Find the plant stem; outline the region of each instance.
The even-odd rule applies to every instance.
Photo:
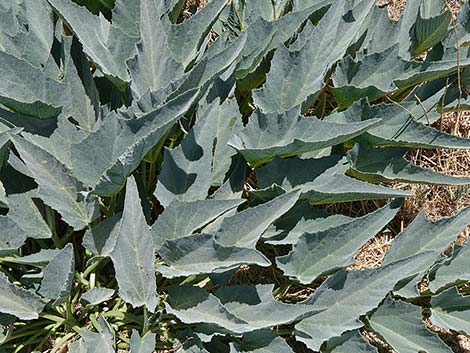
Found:
[[[66,306],[66,320],[69,321],[74,320],[72,304],[71,303],[71,299],[69,295],[65,304]]]
[[[56,227],[56,223],[55,212],[52,208],[48,207],[46,211],[46,216],[47,222],[51,231],[52,237],[52,239],[56,247],[60,249],[62,246],[61,242],[57,234]]]
[[[150,164],[150,168],[148,180],[147,185],[147,191],[149,192],[153,191],[156,177],[157,168],[157,164],[155,161]]]
[[[149,328],[149,314],[148,310],[144,305],[143,310],[143,323],[142,336],[143,336],[148,332]]]
[[[90,279],[89,281],[90,285],[90,289],[93,289],[95,287],[96,281],[96,275],[93,271],[90,275]]]
[[[10,335],[3,343],[3,344],[9,342],[10,342],[19,338],[26,337],[24,336],[29,336],[33,333],[38,332],[42,332],[44,331],[44,327],[42,324],[42,327],[38,330],[27,330],[27,331],[14,334]]]
[[[56,325],[53,324],[48,326],[47,326],[42,330],[41,330],[36,333],[30,338],[19,345],[17,347],[14,351],[13,353],[16,353],[22,351],[22,349],[26,347],[37,340],[38,337],[44,334],[44,332],[49,330]]]
[[[109,261],[108,258],[103,257],[94,262],[86,268],[82,275],[83,278],[86,278],[95,270],[102,264],[106,263]]]
[[[53,326],[41,341],[34,349],[34,351],[38,351],[45,345],[48,340],[50,340],[50,336],[55,332],[55,330],[59,328],[60,326],[61,325],[57,324]]]
[[[148,185],[145,185],[147,182],[147,168],[146,163],[144,160],[141,164],[141,170],[143,183],[144,183],[145,189],[148,189]]]
[[[80,274],[76,272],[75,271],[74,277],[83,285],[87,287],[89,286],[89,281],[88,281]]]
[[[74,321],[69,321],[65,318],[50,314],[44,313],[43,313],[39,315],[41,316],[39,317],[58,323],[56,324],[65,325],[66,325],[72,328],[71,329],[78,333],[80,333],[82,329],[78,326],[78,324],[74,319],[73,317],[70,319]]]
[[[59,340],[56,343],[51,352],[51,353],[55,353],[64,346],[66,342],[67,342],[75,336],[75,334],[73,333],[68,333]]]
[[[127,320],[127,321],[139,324],[142,324],[142,320],[140,318],[130,314],[120,311],[110,311],[103,313],[104,318],[105,317],[110,317],[119,319],[123,320]]]

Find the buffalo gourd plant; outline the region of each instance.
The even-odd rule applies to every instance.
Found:
[[[452,352],[451,348],[423,324],[423,314],[441,328],[470,335],[469,245],[449,246],[470,221],[469,209],[435,223],[420,214],[394,241],[379,269],[349,270],[359,249],[391,222],[410,193],[391,188],[391,182],[456,185],[464,190],[470,180],[439,174],[412,164],[405,158],[409,147],[470,149],[470,140],[450,135],[432,126],[445,113],[467,108],[470,85],[470,5],[466,2],[455,20],[443,0],[412,0],[398,22],[389,21],[386,11],[369,0],[212,0],[193,16],[183,16],[184,0],[0,0],[0,205],[0,351],[7,352],[131,352],[279,353],[311,351],[332,352],[377,352],[361,333],[371,330],[398,352]],[[325,212],[327,204],[388,199],[381,208],[357,218]],[[290,294],[302,289],[311,294],[300,298]],[[259,278],[239,280],[249,270]],[[416,286],[425,279],[429,286]]]

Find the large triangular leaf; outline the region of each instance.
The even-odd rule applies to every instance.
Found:
[[[3,273],[0,273],[0,312],[2,313],[14,315],[19,318],[25,320],[37,319],[45,304],[39,296],[32,292],[19,287],[11,283]]]
[[[24,243],[28,235],[23,228],[21,228],[17,222],[12,218],[8,216],[0,216],[0,228],[2,231],[0,237],[0,255],[4,255],[16,252]]]
[[[129,77],[126,66],[125,61],[132,56],[135,50],[135,44],[139,38],[139,29],[138,29],[140,6],[140,1],[117,1],[114,11],[113,21],[111,24],[102,14],[99,16],[95,16],[86,9],[69,0],[48,0],[52,7],[58,14],[70,27],[82,44],[85,52],[101,69],[104,73],[112,76],[124,81],[128,81]]]
[[[78,144],[72,146],[72,162],[74,175],[87,186],[94,187],[97,194],[113,194],[122,187],[126,179],[137,167],[143,158],[165,135],[170,128],[191,106],[196,92],[189,91],[160,107],[135,119],[122,119],[112,113],[107,117],[101,126]],[[95,158],[87,158],[92,154]]]
[[[215,294],[221,301],[226,309],[240,319],[248,323],[255,329],[267,328],[293,322],[310,315],[314,313],[309,306],[298,304],[288,304],[275,300],[272,293],[274,285],[261,285],[255,286],[241,285],[239,286],[230,286],[219,289]]]
[[[14,5],[10,2],[11,7],[10,11],[6,13],[2,10],[2,25],[0,25],[0,48],[4,51],[28,62],[36,67],[40,67],[45,64],[49,56],[53,40],[53,22],[51,18],[51,10],[46,1],[42,0],[37,1],[33,0],[27,0]],[[5,2],[4,5],[8,6],[9,2]]]
[[[305,118],[299,115],[298,107],[281,114],[265,114],[258,110],[252,116],[249,124],[233,138],[228,143],[240,152],[251,165],[258,166],[270,161],[276,156],[285,157],[295,156],[304,153],[329,147],[351,139],[366,131],[379,122],[379,120],[370,121],[366,124],[337,124],[319,120],[315,117]]]
[[[457,283],[468,281],[470,281],[470,248],[469,244],[462,246],[454,246],[452,257],[448,261],[448,263],[442,265],[435,271],[434,278],[429,284],[429,289],[434,292],[443,287]]]
[[[268,188],[275,184],[287,191],[294,189],[299,189],[302,193],[301,198],[307,198],[311,204],[320,204],[353,201],[371,199],[391,198],[411,196],[411,194],[377,185],[362,182],[345,175],[344,165],[345,161],[338,156],[333,155],[316,159],[302,159],[298,158],[284,159],[276,159],[268,165],[257,170],[257,175],[258,187],[263,188],[255,192],[262,192],[264,188]]]
[[[89,306],[95,306],[107,300],[108,300],[114,295],[115,291],[116,290],[108,288],[100,287],[94,287],[81,295],[80,301],[82,305]]]
[[[350,265],[354,263],[354,255],[367,240],[372,237],[387,225],[394,217],[400,208],[401,202],[395,202],[367,215],[353,220],[348,223],[333,227],[321,232],[313,233],[306,233],[302,235],[294,246],[292,252],[285,256],[278,257],[276,261],[280,269],[284,271],[285,275],[294,277],[302,283],[310,283],[317,277],[327,272]]]
[[[71,353],[115,353],[114,342],[114,334],[108,322],[101,315],[98,320],[98,323],[100,327],[100,332],[97,333],[87,330],[81,333],[82,338],[79,340],[72,343],[68,347]]]
[[[428,352],[438,353],[442,352],[449,353],[453,351],[444,344],[438,336],[427,329],[422,320],[422,309],[414,305],[399,301],[387,298],[368,320],[372,329],[385,339],[387,343],[391,345],[396,352],[401,353]]]
[[[269,225],[289,210],[296,202],[299,196],[299,192],[293,192],[278,197],[273,200],[261,205],[247,209],[223,220],[215,236],[216,241],[220,244],[227,247],[231,247],[254,248],[261,235]]]
[[[3,78],[0,83],[0,103],[16,112],[35,117],[45,119],[56,116],[61,112],[62,93],[65,87],[58,79],[47,76],[44,72],[24,61],[2,51],[0,51],[0,73]]]
[[[141,40],[137,45],[137,53],[135,57],[127,62],[132,80],[131,87],[140,97],[149,90],[154,92],[170,83],[182,77],[184,66],[174,59],[170,50],[167,35],[165,28],[158,15],[158,0],[145,0],[141,2],[140,17],[140,24]],[[185,45],[180,47],[187,47]]]
[[[243,338],[235,344],[231,345],[230,353],[292,353],[294,352],[284,339],[267,330],[262,330],[243,335]]]
[[[337,226],[348,223],[353,218],[339,214],[330,214],[319,210],[309,205],[308,200],[303,200],[298,203],[285,214],[276,221],[263,233],[262,240],[267,243],[274,244],[296,244],[300,237],[305,233],[318,233]]]
[[[88,134],[84,131],[82,127],[74,125],[68,119],[59,118],[57,122],[57,127],[52,134],[48,136],[48,137],[25,132],[21,134],[25,139],[38,146],[56,158],[61,163],[65,165],[68,169],[72,170],[71,151],[72,145],[80,143]]]
[[[86,192],[82,191],[80,184],[71,174],[69,170],[49,153],[37,146],[20,137],[12,136],[12,140],[21,157],[25,163],[39,186],[38,195],[45,203],[59,212],[64,220],[77,230],[83,229],[96,218],[96,207],[97,201],[93,196]]]
[[[223,184],[223,182],[232,162],[232,158],[237,152],[227,144],[230,139],[234,134],[239,132],[243,127],[241,115],[235,98],[229,98],[219,104],[217,100],[206,107],[200,109],[200,116],[209,115],[208,119],[217,126],[214,138],[214,142],[215,146],[213,150],[212,167],[212,181],[211,185],[215,186],[219,186]]]
[[[285,304],[274,300],[272,296],[272,286],[261,286],[253,287],[247,286],[227,287],[219,290],[215,296],[198,287],[173,287],[170,291],[170,300],[167,310],[186,323],[199,323],[216,332],[246,333],[290,322],[317,311],[305,305],[295,304]]]
[[[439,254],[445,250],[445,249],[470,222],[469,213],[470,215],[470,209],[466,209],[452,217],[442,219],[436,222],[430,222],[421,212],[415,219],[394,241],[390,249],[387,253],[384,259],[384,264],[388,264],[425,252],[432,254],[423,264],[423,268],[417,268],[418,272],[426,271],[438,258]]]
[[[153,353],[155,348],[156,340],[156,333],[148,333],[145,337],[141,338],[137,330],[132,330],[132,333],[130,343],[130,353]]]
[[[104,220],[86,232],[83,238],[82,245],[96,256],[110,256],[116,244],[117,238],[119,234],[122,215],[119,213],[112,217]]]
[[[453,148],[470,149],[470,139],[458,137],[424,125],[426,121],[425,115],[419,107],[419,115],[410,116],[409,108],[406,110],[401,107],[394,104],[382,104],[373,106],[369,106],[364,100],[355,104],[349,109],[343,112],[332,116],[332,120],[338,122],[356,122],[380,117],[383,121],[370,129],[359,138],[372,145],[383,146],[415,147],[424,148]]]
[[[179,146],[173,150],[166,149],[164,153],[164,157],[162,170],[158,178],[158,182],[155,195],[161,204],[165,206],[169,204],[173,199],[177,199],[181,201],[192,201],[206,199],[211,183],[211,174],[212,152],[217,125],[212,119],[212,115],[208,114],[198,116],[196,124]]]
[[[298,11],[290,12],[282,16],[275,21],[267,21],[264,17],[258,17],[260,12],[254,12],[255,19],[251,21],[247,30],[247,40],[242,52],[242,56],[239,61],[237,68],[237,77],[244,78],[252,72],[255,71],[267,54],[292,37],[295,33],[307,19],[328,6],[333,1],[329,0],[322,1],[315,1],[302,8],[297,8]],[[248,7],[252,4],[247,3]]]
[[[380,53],[373,53],[357,60],[348,57],[339,62],[334,78],[334,94],[339,102],[341,107],[349,107],[354,101],[367,96],[371,101],[384,97],[386,93],[399,89],[404,89],[416,85],[425,81],[429,81],[445,77],[457,71],[457,63],[453,60],[445,60],[429,63],[431,64],[404,60],[399,55],[399,46],[395,45]],[[470,60],[466,59],[460,63],[459,67],[465,67],[470,64]]]
[[[178,81],[177,89],[172,92],[170,97],[175,97],[183,93],[196,88],[203,94],[213,82],[220,79],[227,80],[233,73],[235,69],[235,62],[239,57],[246,41],[246,35],[243,35],[230,43],[226,37],[219,38],[213,45],[209,47],[200,60],[196,63],[191,71],[183,79]]]
[[[192,233],[228,211],[240,205],[245,200],[204,200],[189,202],[182,202],[175,199],[166,207],[164,212],[159,217],[152,227],[152,237],[157,248],[159,248],[165,240],[175,239],[191,235]]]
[[[15,263],[32,265],[35,266],[43,266],[48,264],[61,250],[59,249],[43,249],[38,252],[23,256],[14,258],[13,262]]]
[[[445,329],[453,330],[467,333],[470,332],[470,297],[460,295],[456,288],[452,288],[431,299],[431,319],[432,323]]]
[[[226,0],[213,0],[199,12],[186,21],[176,25],[170,25],[168,29],[168,39],[170,48],[177,61],[184,64],[185,66],[190,63],[199,50],[204,47],[204,43],[213,23],[216,21],[217,17],[226,5]],[[181,45],[181,43],[185,43],[185,45]]]
[[[376,269],[361,271],[340,271],[326,281],[306,303],[318,309],[325,308],[325,310],[302,321],[297,326],[297,339],[305,343],[311,349],[318,350],[324,341],[340,336],[344,332],[362,327],[362,323],[358,320],[360,316],[375,308],[399,280],[417,272],[414,266],[421,266],[423,260],[427,257],[419,255]]]
[[[135,180],[131,176],[128,180],[126,191],[126,196],[124,209],[120,223],[115,246],[111,254],[112,259],[116,273],[116,277],[119,288],[119,293],[120,297],[135,307],[139,307],[145,305],[150,312],[153,312],[158,302],[157,294],[156,279],[154,269],[154,249],[149,229],[140,205],[140,201]]]
[[[470,178],[460,178],[438,173],[431,170],[416,166],[404,157],[407,151],[405,148],[381,148],[375,149],[369,148],[365,145],[356,145],[348,154],[348,159],[351,164],[351,168],[348,172],[359,179],[370,182],[385,182],[394,181],[412,183],[446,185],[466,185],[470,184]]]
[[[373,4],[367,1],[362,1],[354,7],[341,1],[333,3],[304,45],[299,50],[291,51],[282,45],[278,47],[273,58],[270,71],[267,77],[267,81],[262,88],[254,92],[254,103],[265,112],[284,112],[300,104],[306,103],[307,109],[316,97],[323,86],[323,78],[331,66],[342,57],[354,38],[351,34],[360,29],[361,23]]]
[[[422,267],[416,269],[419,275],[407,280],[408,285],[402,289],[400,294],[404,296],[417,296],[416,284],[418,281],[438,259],[440,254],[446,249],[457,236],[470,222],[469,217],[470,209],[466,209],[452,217],[444,218],[436,222],[430,222],[421,212],[413,221],[394,241],[390,249],[387,253],[384,259],[384,264],[390,264],[396,261],[410,257],[420,253],[427,253],[427,259],[422,262]]]
[[[70,37],[63,36],[62,40],[64,55],[64,65],[65,67],[64,80],[67,85],[68,91],[65,97],[65,103],[61,115],[67,117],[71,116],[78,124],[80,128],[84,130],[82,135],[85,135],[84,131],[91,132],[98,118],[99,110],[98,92],[93,80],[91,72],[88,72],[88,62],[85,56],[80,50],[79,44]],[[72,140],[69,144],[80,142]],[[68,166],[71,164],[64,163]]]
[[[253,264],[261,266],[270,266],[270,261],[264,257],[261,253],[254,249],[230,247],[224,247],[216,242],[213,235],[207,234],[196,234],[183,238],[167,241],[160,248],[159,253],[163,259],[169,266],[161,266],[156,269],[167,277],[186,276],[194,274],[207,273],[213,272],[216,270],[227,270],[235,268],[243,264]]]
[[[366,339],[360,334],[359,330],[354,330],[346,332],[342,335],[340,337],[334,338],[328,341],[326,347],[322,352],[329,353],[376,353],[379,351],[375,347],[368,343]]]
[[[207,325],[226,332],[233,332],[240,333],[249,332],[251,329],[248,323],[238,318],[227,310],[218,298],[213,295],[208,293],[203,289],[191,286],[177,286],[169,289],[169,300],[166,309],[169,313],[175,315],[178,319],[187,324],[203,323]]]
[[[414,27],[414,41],[412,47],[414,55],[417,56],[421,54],[438,43],[448,35],[448,27],[451,22],[451,13],[448,11],[445,12],[437,16],[430,18],[422,18],[420,12]]]
[[[43,272],[43,277],[39,291],[40,295],[52,301],[53,306],[62,305],[70,293],[75,267],[75,261],[74,252],[72,244],[67,244],[60,252],[55,255],[44,269]]]

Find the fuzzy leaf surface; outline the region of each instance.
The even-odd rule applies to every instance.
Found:
[[[124,210],[120,222],[116,242],[113,250],[111,256],[116,273],[116,277],[118,284],[120,297],[135,307],[145,306],[152,313],[158,303],[156,281],[154,266],[154,249],[149,228],[147,224],[142,210],[135,180],[132,176],[128,181],[126,189],[126,194]]]

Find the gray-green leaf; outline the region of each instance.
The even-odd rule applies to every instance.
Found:
[[[301,198],[309,200],[310,204],[321,204],[374,199],[395,198],[413,196],[410,193],[364,182],[349,177],[345,175],[345,161],[338,156],[334,155],[315,159],[303,159],[297,158],[283,159],[277,158],[272,162],[265,166],[257,170],[257,175],[258,187],[262,189],[254,192],[255,193],[261,192],[266,188],[270,188],[272,185],[279,186],[285,191],[289,191],[293,189],[299,189],[302,193]]]
[[[100,16],[95,16],[86,9],[69,0],[48,0],[52,7],[58,14],[70,27],[82,44],[85,52],[101,69],[104,73],[112,76],[124,81],[129,81],[129,77],[125,63],[127,59],[131,57],[135,51],[135,43],[139,40],[138,22],[140,7],[140,1],[125,2],[117,0],[113,13],[113,21],[111,24],[101,13]],[[131,16],[122,16],[123,13]],[[119,13],[120,15],[114,16]]]
[[[13,315],[23,320],[28,320],[37,319],[45,304],[39,296],[32,292],[12,284],[4,274],[0,272],[0,312]]]
[[[326,348],[321,352],[330,353],[378,353],[377,349],[373,346],[360,334],[359,330],[355,330],[346,332],[339,337],[331,338],[327,343]]]
[[[100,287],[93,287],[93,288],[82,294],[81,298],[80,299],[81,303],[86,306],[95,306],[107,300],[108,300],[114,295],[115,291],[116,290],[108,288]]]
[[[438,296],[431,299],[431,319],[432,323],[445,329],[453,330],[467,333],[470,332],[470,297],[460,295],[455,287],[445,291]]]
[[[422,309],[414,305],[400,301],[387,298],[368,320],[372,329],[385,339],[388,344],[390,344],[397,353],[433,352],[438,353],[451,353],[452,351],[449,347],[444,344],[438,336],[427,329],[422,320]]]
[[[168,25],[168,38],[169,46],[176,60],[185,66],[189,64],[196,55],[198,51],[205,48],[206,37],[221,11],[223,10],[227,3],[225,0],[212,0],[200,11],[189,19],[179,24],[172,25]],[[183,45],[180,43],[186,43]]]
[[[377,124],[380,120],[371,120],[364,124],[338,124],[320,120],[314,117],[305,118],[300,115],[298,107],[283,113],[265,114],[258,110],[251,118],[248,126],[235,135],[229,142],[231,146],[240,152],[251,165],[258,166],[272,160],[275,156],[286,157],[295,156],[304,153],[321,149],[341,143],[356,137]]]
[[[203,273],[233,269],[243,264],[253,264],[266,267],[270,265],[270,261],[259,252],[257,250],[245,248],[225,247],[216,242],[213,235],[209,234],[195,234],[190,236],[173,240],[166,241],[160,249],[159,253],[164,260],[169,266],[161,266],[156,269],[167,277],[186,276]]]
[[[39,186],[38,196],[48,205],[58,211],[64,220],[77,230],[83,229],[97,217],[97,199],[88,193],[81,192],[79,183],[71,174],[69,170],[49,153],[21,137],[11,136],[13,142],[21,157],[27,166]]]
[[[130,353],[150,353],[154,352],[155,347],[156,343],[156,333],[149,333],[142,338],[140,336],[137,330],[133,329],[130,342]]]
[[[14,219],[9,216],[0,216],[0,229],[2,230],[0,236],[0,255],[4,255],[12,253],[17,251],[24,243],[28,235],[18,224]]]
[[[266,203],[245,210],[223,220],[214,237],[218,243],[226,247],[254,248],[259,239],[268,226],[294,206],[297,201],[300,193],[295,191],[278,197]]]
[[[87,186],[94,187],[94,193],[108,195],[113,194],[122,187],[126,179],[138,166],[146,154],[161,141],[171,127],[187,110],[192,104],[197,92],[191,90],[135,119],[122,119],[111,112],[99,128],[79,143],[72,146],[72,162],[74,175]],[[93,154],[93,158],[88,157]]]
[[[154,259],[155,253],[149,227],[146,223],[144,215],[140,204],[140,200],[135,180],[132,176],[127,183],[124,209],[120,223],[115,246],[111,254],[111,256],[115,269],[117,282],[119,287],[119,294],[121,298],[135,307],[139,307],[145,305],[150,312],[154,311],[158,302],[155,272],[154,269]]]
[[[351,164],[350,174],[359,179],[370,182],[384,182],[395,181],[411,183],[446,185],[466,185],[470,184],[470,178],[460,178],[438,173],[431,170],[416,166],[404,157],[408,149],[403,148],[379,148],[373,149],[363,145],[359,144],[349,151],[348,158]]]
[[[66,299],[70,293],[75,267],[75,263],[74,250],[72,244],[68,243],[61,251],[57,253],[43,270],[43,278],[38,293],[45,298],[52,301],[52,306],[58,306],[65,302]]]
[[[243,199],[231,200],[203,200],[188,202],[179,201],[175,199],[166,207],[164,212],[159,217],[152,227],[152,236],[157,250],[165,240],[175,239],[191,235],[195,231],[196,231],[233,208],[237,207],[245,201]]]
[[[302,235],[294,246],[292,251],[288,255],[276,258],[277,263],[280,269],[284,271],[285,275],[292,276],[301,282],[306,284],[310,283],[317,277],[327,272],[350,265],[354,263],[354,255],[365,242],[376,234],[388,224],[394,217],[400,208],[401,202],[394,202],[382,208],[365,216],[352,220],[348,223],[333,227],[321,232],[315,233],[306,233]]]
[[[429,289],[434,292],[435,292],[441,288],[453,284],[470,280],[470,246],[468,243],[463,246],[454,246],[452,257],[448,261],[448,263],[440,265],[434,275],[434,279],[429,284]]]
[[[325,310],[302,321],[296,326],[297,332],[297,339],[305,343],[310,349],[319,350],[323,342],[340,335],[344,332],[362,327],[362,323],[358,320],[360,316],[375,308],[392,289],[399,280],[418,272],[415,268],[422,266],[422,261],[427,258],[421,254],[380,268],[361,271],[347,271],[341,270],[327,280],[315,293],[312,298],[308,299],[305,303],[319,309],[326,308]]]
[[[131,85],[132,89],[140,96],[144,95],[148,91],[154,92],[177,80],[183,76],[184,70],[183,65],[174,59],[170,50],[166,31],[164,26],[158,15],[158,2],[161,0],[143,0],[141,4],[140,24],[141,40],[137,45],[137,52],[136,56],[127,62],[132,80]],[[185,45],[179,47],[187,47]]]

